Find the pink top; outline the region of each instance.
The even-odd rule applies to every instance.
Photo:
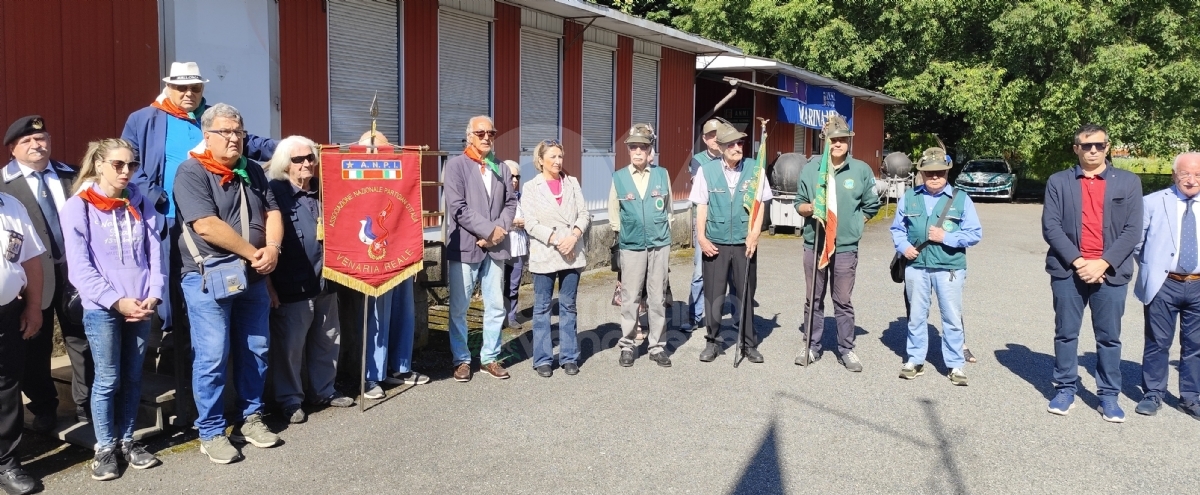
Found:
[[[546,183],[555,199],[560,206],[562,202],[562,182],[560,178],[555,180],[547,180]]]

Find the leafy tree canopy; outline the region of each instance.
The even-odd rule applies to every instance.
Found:
[[[976,156],[997,155],[1026,162],[1041,172],[1056,170],[1073,161],[1069,147],[1074,129],[1085,122],[1108,126],[1112,140],[1137,155],[1170,157],[1182,150],[1200,148],[1200,9],[1193,0],[607,0],[601,2],[640,16],[736,46],[751,54],[771,58],[904,99],[908,104],[888,113],[887,130],[899,142],[916,133],[938,133],[950,146]],[[908,142],[888,143],[905,150]]]

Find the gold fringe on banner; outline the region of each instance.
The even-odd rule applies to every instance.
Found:
[[[339,272],[324,266],[322,274],[326,279],[337,283],[356,291],[372,297],[379,297],[397,286],[408,278],[416,276],[423,268],[424,264],[422,258],[402,271],[379,287],[375,287],[356,279],[349,275]]]

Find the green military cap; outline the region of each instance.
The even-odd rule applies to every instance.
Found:
[[[918,171],[938,171],[949,170],[951,166],[946,158],[946,154],[943,149],[936,147],[930,147],[923,152],[921,158],[919,159],[916,167]]]
[[[846,121],[841,115],[835,114],[830,114],[823,127],[822,132],[825,137],[830,139],[844,137],[852,137],[856,134],[850,130]]]
[[[634,125],[629,131],[627,137],[624,142],[626,144],[638,144],[653,145],[656,139],[656,138],[653,128],[648,124],[639,123]]]
[[[702,130],[702,134],[707,134],[711,132],[717,132],[722,122],[716,119],[709,119],[703,126]]]
[[[726,144],[738,141],[748,136],[746,133],[739,131],[731,125],[726,123],[721,123],[717,130],[716,140],[718,144]]]

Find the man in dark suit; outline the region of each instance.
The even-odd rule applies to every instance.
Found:
[[[446,207],[446,250],[448,285],[450,296],[450,335],[455,381],[466,382],[471,378],[471,355],[467,343],[466,314],[475,285],[479,281],[484,304],[483,341],[480,353],[481,370],[498,379],[507,379],[509,375],[500,362],[501,331],[505,316],[503,285],[504,263],[510,256],[507,235],[512,226],[518,204],[517,196],[510,186],[512,172],[495,158],[492,149],[496,134],[492,120],[486,116],[477,116],[470,119],[466,130],[467,146],[463,154],[448,160],[444,172],[444,196]]]
[[[1100,405],[1098,409],[1106,421],[1123,423],[1125,416],[1118,404],[1118,394],[1121,388],[1121,351],[1120,332],[1128,285],[1133,275],[1133,254],[1142,234],[1143,205],[1140,179],[1132,173],[1114,168],[1106,159],[1109,143],[1106,129],[1089,123],[1075,132],[1073,149],[1078,157],[1078,165],[1052,175],[1047,181],[1042,219],[1043,237],[1049,245],[1045,270],[1050,274],[1055,316],[1055,367],[1053,379],[1058,394],[1049,402],[1048,412],[1065,416],[1072,407],[1079,383],[1077,346],[1084,308],[1090,305],[1098,358],[1096,377]]]
[[[57,391],[51,376],[50,366],[56,313],[72,368],[72,395],[80,422],[88,422],[90,386],[93,368],[89,346],[81,323],[71,322],[65,315],[62,300],[68,282],[58,210],[71,195],[71,186],[77,174],[72,167],[51,159],[51,138],[44,119],[37,115],[30,115],[14,121],[5,133],[4,142],[13,158],[4,168],[0,180],[0,191],[18,199],[26,209],[48,256],[43,257],[44,280],[42,302],[43,315],[41,331],[36,337],[29,339],[21,390],[30,400],[29,409],[35,416],[31,427],[37,432],[48,433],[55,427],[58,402]]]

